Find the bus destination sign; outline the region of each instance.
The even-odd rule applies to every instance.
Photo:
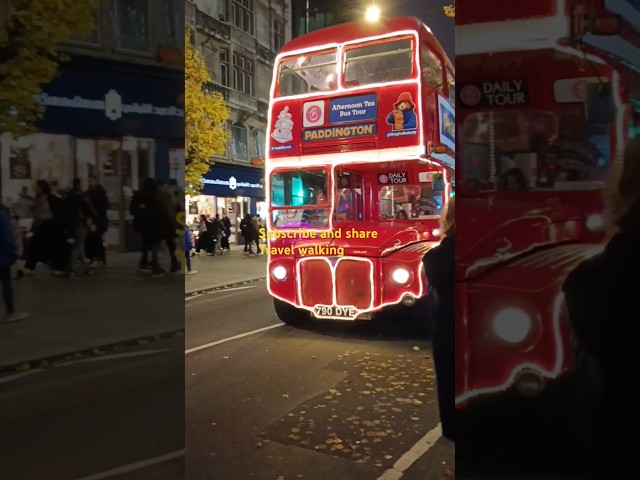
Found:
[[[377,117],[377,98],[376,94],[369,94],[365,95],[354,96],[332,99],[330,103],[329,120],[330,124],[337,124],[351,122],[363,122],[375,120]]]

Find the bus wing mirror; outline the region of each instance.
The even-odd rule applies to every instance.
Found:
[[[595,15],[590,18],[589,25],[589,33],[598,36],[607,36],[620,35],[622,32],[622,24],[621,17],[618,15],[605,14],[607,15]]]
[[[585,102],[585,113],[586,119],[589,124],[606,124],[614,122],[616,109],[614,101],[612,86],[610,83],[597,82],[597,83],[588,83]]]
[[[447,152],[447,147],[444,145],[433,145],[431,148],[431,154],[446,154]]]

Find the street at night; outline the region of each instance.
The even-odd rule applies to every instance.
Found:
[[[182,361],[184,338],[178,335],[173,338],[126,348],[108,355],[88,357],[46,368],[0,376],[0,400],[3,460],[0,465],[0,478],[15,480],[46,478],[50,480],[69,480],[111,478],[122,480],[165,480],[182,478],[184,466],[184,393],[182,387],[184,375]],[[33,432],[48,432],[40,435]]]
[[[301,329],[284,326],[277,318],[263,281],[253,284],[191,297],[186,301],[186,420],[187,478],[195,480],[217,478],[250,479],[378,479],[437,480],[454,478],[454,445],[441,438],[433,366],[429,343],[417,336],[411,326],[398,324],[391,318],[359,323],[313,323]]]

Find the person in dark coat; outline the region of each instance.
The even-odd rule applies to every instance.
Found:
[[[442,219],[441,231],[443,236],[441,243],[426,254],[423,261],[428,282],[434,291],[437,302],[433,332],[433,351],[436,374],[439,407],[443,437],[455,442],[455,227],[455,202],[452,197],[449,202],[446,212]]]
[[[158,262],[159,250],[161,243],[164,239],[167,231],[170,227],[170,223],[163,206],[161,195],[158,189],[157,183],[151,177],[144,180],[142,188],[140,192],[136,192],[132,200],[131,211],[134,217],[134,223],[137,230],[141,233],[143,246],[140,267],[143,270],[151,269],[152,276],[161,276],[164,272],[160,267]],[[148,256],[151,252],[151,259],[150,264]]]
[[[93,176],[89,176],[89,187],[86,193],[92,205],[95,212],[95,228],[90,231],[87,235],[86,244],[87,256],[92,262],[96,262],[101,266],[106,265],[106,249],[104,245],[104,236],[108,229],[108,221],[107,212],[109,208],[109,202],[107,193],[103,186],[99,184],[97,177]]]
[[[633,369],[637,362],[637,336],[632,334],[640,317],[640,304],[637,299],[640,284],[640,138],[634,138],[625,149],[623,169],[619,181],[610,181],[607,224],[610,237],[603,251],[579,264],[568,276],[563,286],[566,308],[570,322],[574,329],[579,352],[576,373],[578,387],[575,410],[584,412],[586,406],[591,416],[579,418],[579,425],[589,425],[589,430],[578,432],[580,438],[589,437],[593,442],[585,446],[585,458],[589,464],[587,468],[591,479],[618,478],[631,478],[635,476],[635,442],[630,427],[638,424],[638,415],[633,394]]]

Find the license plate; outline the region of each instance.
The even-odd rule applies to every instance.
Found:
[[[319,305],[314,308],[314,315],[319,318],[347,319],[352,319],[356,317],[358,312],[356,308],[347,306],[325,306]]]

